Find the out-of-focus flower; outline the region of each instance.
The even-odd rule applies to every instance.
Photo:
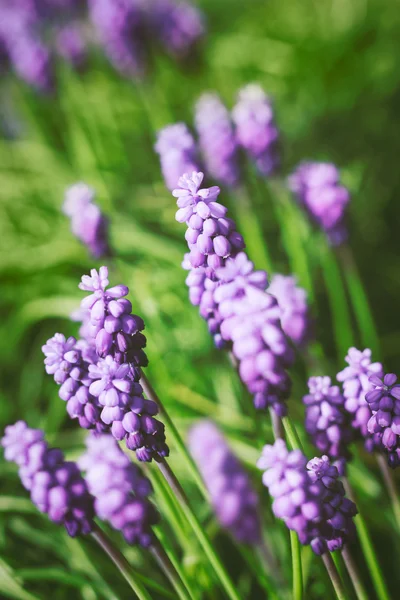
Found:
[[[288,179],[289,187],[313,219],[327,234],[329,240],[332,245],[339,245],[348,237],[344,221],[346,207],[350,200],[349,191],[340,182],[340,175],[336,166],[330,163],[316,162],[304,162],[298,166],[294,173]]]
[[[19,421],[12,425],[6,427],[1,443],[5,450],[5,456],[6,460],[15,462],[19,467],[19,474],[24,487],[30,491],[32,501],[42,513],[47,513],[50,519],[58,524],[63,524],[70,536],[90,533],[92,529],[94,513],[93,504],[93,498],[89,493],[86,483],[82,477],[75,462],[66,462],[60,449],[50,449],[44,439],[43,431],[28,428],[27,424],[23,421]]]
[[[108,238],[108,221],[94,202],[95,196],[95,191],[82,181],[71,186],[66,190],[63,211],[71,220],[71,228],[74,235],[88,248],[90,252],[96,259],[110,254],[110,250]]]
[[[199,163],[197,157],[197,151],[196,144],[192,135],[187,127],[184,123],[176,123],[165,127],[157,132],[157,140],[154,148],[160,158],[162,172],[165,182],[166,187],[171,191],[177,186],[180,178],[185,173],[190,173],[199,169]]]
[[[81,68],[85,63],[87,55],[86,43],[81,28],[75,24],[68,24],[57,31],[55,44],[58,54],[62,57],[74,67],[77,68]]]
[[[186,55],[197,41],[203,36],[205,31],[203,17],[200,11],[192,5],[186,2],[170,0],[154,0],[147,5],[148,13],[148,18],[152,34],[171,54],[179,56]]]
[[[309,341],[312,336],[312,323],[307,302],[307,294],[305,290],[297,285],[296,277],[276,274],[272,278],[268,290],[269,293],[276,297],[280,308],[282,328],[287,336],[298,346],[303,346]]]
[[[259,172],[263,175],[270,175],[277,167],[279,162],[276,148],[278,137],[278,130],[274,121],[274,114],[270,100],[261,87],[257,84],[249,84],[239,91],[237,103],[233,109],[232,113],[232,117],[236,127],[236,134],[239,145],[245,150],[248,155],[255,163]]]
[[[95,507],[96,515],[101,519],[110,522],[112,527],[122,532],[127,542],[133,545],[137,544],[146,547],[150,546],[153,540],[152,526],[159,522],[159,516],[155,508],[148,498],[152,491],[152,487],[148,478],[144,476],[138,466],[134,465],[119,447],[116,441],[110,435],[95,436],[91,435],[86,439],[87,451],[78,461],[79,466],[85,473],[85,477],[90,492],[95,498]]]
[[[211,500],[218,519],[222,526],[231,532],[234,537],[240,542],[250,544],[259,544],[261,536],[261,526],[259,514],[259,500],[246,472],[230,449],[222,434],[211,421],[202,421],[194,426],[190,431],[189,438],[189,449],[195,460],[211,496]]]
[[[199,142],[207,170],[213,178],[225,185],[232,186],[237,185],[239,178],[238,151],[238,146],[229,113],[217,94],[207,93],[201,97],[196,106],[196,116],[195,118],[196,126],[199,136]]]

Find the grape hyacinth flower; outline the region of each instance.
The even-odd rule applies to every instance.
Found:
[[[368,403],[371,410],[372,414],[368,422],[368,430],[373,436],[375,447],[385,453],[390,467],[395,468],[400,465],[400,384],[397,383],[397,376],[391,373],[380,377],[373,375],[369,378],[371,389],[366,393],[365,398]]]
[[[74,24],[68,24],[59,29],[56,34],[56,48],[59,55],[77,69],[82,68],[86,60],[86,43],[82,31],[78,25]]]
[[[354,431],[351,424],[351,417],[345,408],[345,400],[338,386],[332,386],[330,377],[311,377],[308,382],[309,393],[303,397],[303,402],[306,406],[305,427],[317,449],[333,459],[350,458],[348,447],[354,437]]]
[[[193,426],[189,434],[189,449],[198,467],[209,492],[216,515],[221,525],[229,531],[238,542],[257,545],[261,540],[261,526],[259,514],[259,500],[246,472],[230,449],[222,434],[214,423],[210,421],[203,421]]]
[[[148,5],[150,27],[153,34],[170,53],[176,56],[182,56],[187,54],[190,50],[200,39],[204,34],[205,29],[204,27],[203,16],[198,9],[188,3],[180,1],[176,2],[172,0],[155,0]]]
[[[372,451],[374,447],[373,440],[368,431],[368,422],[371,416],[371,410],[366,399],[366,395],[373,387],[369,379],[373,374],[379,377],[383,377],[383,368],[381,363],[377,362],[371,362],[371,349],[366,349],[361,351],[351,346],[345,359],[349,365],[337,374],[337,380],[343,383],[343,393],[345,400],[345,408],[352,416],[352,427],[364,438],[367,451]]]
[[[238,143],[255,163],[259,172],[263,175],[270,175],[277,167],[279,162],[276,149],[278,137],[278,130],[274,121],[274,114],[270,100],[261,87],[257,84],[249,84],[239,91],[237,103],[233,109],[232,114],[232,118],[236,127],[236,135]]]
[[[257,464],[259,468],[265,471],[262,478],[263,482],[273,499],[272,508],[275,516],[284,520],[288,528],[296,532],[302,544],[309,545],[316,554],[321,555],[328,551],[333,551],[343,547],[346,542],[351,539],[354,533],[353,517],[357,514],[356,506],[351,500],[347,499],[336,467],[331,465],[328,457],[315,458],[308,462],[301,450],[288,451],[285,442],[279,438],[274,445],[266,445]]]
[[[276,274],[272,278],[268,290],[269,293],[276,297],[281,313],[281,318],[282,328],[286,335],[292,340],[295,345],[302,347],[307,344],[312,336],[312,323],[307,302],[307,294],[305,290],[297,285],[296,277]]]
[[[328,239],[332,245],[337,246],[346,240],[347,233],[344,221],[346,207],[350,200],[349,191],[340,182],[340,175],[336,166],[330,163],[316,162],[305,162],[300,164],[288,180],[289,187],[296,197],[320,228],[326,232]]]
[[[90,18],[97,32],[106,54],[114,67],[122,74],[129,77],[137,77],[142,75],[144,70],[144,51],[143,38],[144,17],[141,0],[89,0],[89,12]]]
[[[69,535],[73,537],[78,535],[91,533],[94,524],[93,520],[94,514],[93,499],[88,490],[87,485],[80,472],[75,462],[66,462],[60,449],[48,447],[42,431],[29,428],[24,421],[19,421],[12,425],[6,427],[1,443],[5,450],[5,459],[14,462],[19,466],[19,475],[24,486],[30,493],[32,501],[41,513],[46,513],[53,522],[64,525]]]
[[[90,326],[86,328],[90,335],[89,340],[95,341],[96,351],[99,357],[112,356],[117,363],[129,362],[137,369],[148,364],[147,358],[143,349],[146,344],[146,339],[142,332],[144,328],[144,322],[139,316],[132,314],[132,304],[126,297],[130,289],[124,285],[117,285],[107,289],[109,284],[107,267],[103,266],[98,270],[92,269],[89,275],[83,275],[79,286],[80,290],[92,292],[81,301],[81,308],[89,311]]]
[[[199,143],[204,159],[207,170],[213,178],[225,185],[234,186],[238,183],[239,177],[238,150],[238,146],[229,113],[217,94],[211,93],[206,93],[201,96],[196,106],[196,112],[195,119],[196,127],[199,137]]]
[[[138,466],[133,464],[119,447],[117,442],[110,435],[92,436],[86,438],[87,452],[78,460],[78,465],[85,473],[85,478],[90,492],[95,498],[95,507],[96,515],[101,519],[109,522],[112,527],[122,532],[126,541],[132,545],[139,545],[145,548],[149,547],[153,540],[152,528],[159,520],[158,512],[148,498],[152,491],[152,487],[148,478],[144,476]]]
[[[60,386],[59,397],[67,403],[67,412],[72,419],[78,419],[80,427],[87,429],[93,429],[100,433],[110,428],[100,419],[101,407],[96,399],[89,391],[91,380],[89,376],[89,362],[97,359],[83,341],[78,342],[72,335],[67,340],[63,334],[57,333],[41,347],[45,357],[45,371],[54,377],[54,381]]]
[[[232,219],[226,218],[227,208],[217,201],[220,191],[219,187],[215,186],[201,189],[200,186],[205,175],[200,172],[194,172],[190,175],[186,174],[180,178],[178,183],[179,187],[173,190],[173,195],[177,200],[178,210],[176,214],[176,220],[181,223],[186,223],[188,228],[185,235],[190,252],[188,257],[192,268],[207,266],[214,270],[224,265],[224,260],[232,254],[234,255],[245,246],[242,236],[235,229],[236,225]]]
[[[171,191],[177,186],[180,178],[185,173],[198,171],[199,165],[195,140],[187,127],[184,123],[176,123],[165,127],[157,132],[157,140],[154,148],[160,159],[161,167],[166,187]]]
[[[94,190],[84,183],[80,182],[71,186],[66,190],[64,203],[62,208],[64,213],[71,218],[71,228],[73,233],[89,250],[93,257],[98,258],[110,255],[110,249],[108,239],[108,221],[94,202],[95,194]]]

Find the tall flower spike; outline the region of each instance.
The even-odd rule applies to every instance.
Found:
[[[368,430],[373,436],[373,440],[376,448],[387,454],[388,463],[390,467],[395,468],[400,465],[400,384],[397,383],[397,376],[394,374],[386,374],[381,378],[373,374],[369,379],[371,389],[366,394],[365,398],[368,403],[372,413],[368,423]]]
[[[311,377],[308,382],[309,393],[303,397],[303,402],[306,406],[305,427],[317,449],[335,459],[350,458],[348,447],[354,436],[354,431],[351,424],[351,417],[344,407],[345,400],[338,386],[332,386],[330,377]]]
[[[173,190],[173,196],[177,198],[178,210],[176,214],[176,220],[181,223],[186,223],[188,228],[185,236],[190,250],[189,259],[191,266],[195,268],[203,266],[207,266],[216,269],[224,264],[223,259],[235,254],[245,246],[242,236],[235,231],[235,222],[226,217],[227,209],[217,201],[221,189],[216,186],[209,188],[200,188],[204,175],[200,172],[194,172],[190,175],[186,174],[179,179],[178,188]]]
[[[254,160],[258,170],[263,175],[270,175],[277,167],[279,162],[278,160],[276,147],[278,138],[278,130],[275,124],[273,111],[271,103],[268,97],[263,90],[258,84],[249,84],[241,90],[238,95],[238,101],[232,112],[232,117],[236,127],[236,134],[239,145],[243,148],[252,160]]]
[[[89,250],[93,257],[98,258],[110,255],[110,250],[108,236],[108,221],[94,202],[95,196],[95,191],[82,181],[71,186],[66,190],[63,211],[71,220],[71,228],[73,233]]]
[[[86,439],[87,451],[78,461],[79,466],[85,473],[85,478],[91,494],[95,497],[95,509],[98,517],[109,522],[113,528],[120,530],[129,544],[147,547],[152,544],[153,538],[152,528],[159,520],[159,516],[155,508],[148,498],[152,491],[152,487],[148,478],[144,476],[139,467],[131,463],[128,457],[123,453],[114,439],[108,435],[90,436]]]
[[[337,380],[343,383],[343,393],[345,400],[345,408],[352,416],[352,426],[364,439],[367,450],[372,451],[374,447],[373,439],[368,431],[367,425],[371,415],[371,410],[365,397],[367,392],[374,388],[368,379],[373,375],[383,377],[383,368],[381,363],[377,362],[371,362],[371,349],[366,349],[361,351],[351,346],[345,359],[349,365],[337,374]]]
[[[151,28],[154,32],[154,34],[171,54],[178,56],[186,55],[198,40],[203,36],[205,31],[203,17],[199,10],[195,7],[185,2],[170,0],[155,0],[148,5],[149,12],[148,16]]]
[[[287,336],[298,346],[303,346],[307,344],[312,337],[312,323],[307,302],[307,293],[304,289],[297,285],[297,279],[293,276],[286,276],[277,274],[272,277],[268,290],[269,293],[276,297],[281,313],[281,318],[282,328]]]
[[[92,269],[90,275],[83,275],[79,286],[81,290],[91,292],[89,296],[85,297],[81,303],[81,308],[90,312],[89,318],[90,324],[85,329],[95,343],[97,353],[99,357],[112,356],[117,363],[129,362],[137,369],[148,364],[147,358],[143,349],[146,344],[146,339],[142,332],[144,328],[144,322],[139,316],[132,314],[132,303],[126,298],[130,289],[124,285],[117,285],[107,289],[109,284],[107,267],[103,266],[98,270]]]
[[[222,526],[232,533],[235,539],[240,542],[250,544],[259,544],[261,537],[261,526],[259,514],[259,500],[247,474],[228,446],[226,441],[216,425],[209,421],[202,421],[194,426],[189,432],[189,449],[198,466],[205,483],[210,493],[213,506],[218,519]]]
[[[45,357],[45,368],[47,373],[53,376],[56,383],[60,385],[59,397],[67,403],[67,412],[72,419],[78,419],[80,426],[86,429],[93,429],[100,433],[110,428],[100,419],[101,407],[96,399],[89,391],[90,380],[89,375],[89,364],[97,359],[92,350],[82,341],[78,342],[72,335],[67,340],[63,334],[57,333],[41,347]]]
[[[239,179],[238,147],[229,113],[217,94],[211,93],[206,93],[201,96],[196,106],[195,122],[199,137],[199,142],[207,170],[213,178],[224,185],[233,186],[237,184]]]
[[[199,170],[199,162],[197,156],[197,150],[195,141],[192,135],[184,123],[176,123],[165,127],[157,132],[157,140],[154,148],[160,159],[162,172],[166,187],[171,191],[177,186],[180,178],[185,173]]]
[[[353,502],[346,498],[337,468],[329,463],[329,457],[315,458],[308,462],[300,449],[289,452],[283,440],[277,440],[273,446],[269,445],[264,447],[262,455],[257,464],[259,468],[265,471],[262,478],[273,499],[272,508],[275,516],[284,520],[289,529],[296,531],[302,544],[310,544],[315,554],[320,554],[342,548],[345,543],[352,538],[354,531],[353,517],[358,513]]]
[[[325,231],[331,244],[335,246],[340,244],[348,237],[344,221],[346,207],[350,200],[349,192],[339,181],[340,175],[336,166],[330,163],[306,162],[300,164],[288,180],[289,187],[319,227]]]
[[[1,443],[5,450],[5,456],[6,460],[15,462],[19,467],[19,475],[24,486],[30,493],[32,501],[42,513],[47,513],[52,521],[65,526],[69,535],[73,536],[90,533],[93,527],[94,510],[93,505],[93,498],[89,493],[86,483],[82,477],[76,463],[65,461],[61,449],[50,449],[44,439],[43,431],[28,428],[27,424],[23,421],[19,421],[12,425],[6,427]]]
[[[144,19],[141,0],[89,0],[89,12],[91,20],[97,31],[99,38],[110,61],[117,70],[124,75],[130,77],[142,76],[144,69],[144,56],[143,31]]]

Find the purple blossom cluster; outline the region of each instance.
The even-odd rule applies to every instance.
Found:
[[[380,377],[373,375],[369,378],[371,389],[366,393],[365,398],[368,403],[372,413],[367,425],[369,433],[372,434],[375,447],[386,454],[389,466],[396,469],[400,464],[400,384],[397,383],[397,376],[391,373]]]
[[[289,187],[296,197],[320,228],[325,231],[332,245],[339,245],[348,237],[344,221],[346,207],[350,199],[349,191],[340,182],[340,175],[336,166],[330,163],[314,162],[305,162],[300,164],[288,180]]]
[[[236,136],[238,143],[255,163],[260,174],[266,176],[271,174],[277,167],[279,163],[277,151],[278,131],[274,119],[274,114],[271,102],[260,85],[256,84],[249,84],[239,91],[238,100],[232,111],[232,118],[236,128]]]
[[[309,393],[303,397],[303,402],[306,406],[305,425],[306,430],[310,435],[314,444],[319,451],[334,459],[348,459],[350,455],[348,448],[354,437],[354,431],[351,422],[351,415],[345,410],[345,399],[338,386],[331,385],[331,377],[311,377],[308,382]]]
[[[66,190],[63,211],[71,220],[71,229],[74,235],[87,247],[94,258],[98,258],[110,255],[110,248],[108,238],[108,221],[102,213],[98,206],[94,203],[95,193],[93,189],[83,182],[79,182],[71,186]]]
[[[280,311],[276,299],[265,291],[267,284],[267,274],[263,271],[255,271],[253,264],[242,250],[244,246],[243,238],[236,230],[235,222],[227,217],[227,209],[217,201],[220,191],[218,187],[200,189],[204,174],[195,172],[183,176],[179,181],[179,187],[172,193],[178,200],[177,221],[187,224],[186,238],[190,251],[183,264],[190,269],[187,279],[192,303],[199,306],[201,315],[205,318],[218,347],[230,344],[234,355],[239,364],[239,374],[254,399],[255,406],[259,409],[273,407],[279,416],[286,413],[284,401],[290,393],[290,380],[285,369],[293,362],[294,354],[282,329],[280,321]]]
[[[205,34],[205,25],[203,16],[200,11],[191,4],[182,1],[168,0],[154,0],[150,3],[146,3],[150,30],[153,35],[170,54],[180,57],[186,55],[189,51]]]
[[[283,330],[288,337],[292,340],[295,345],[302,347],[312,338],[312,322],[307,301],[307,294],[305,290],[297,285],[296,277],[276,274],[272,278],[268,290],[269,293],[276,297],[281,312],[280,316]]]
[[[4,436],[1,441],[4,451],[6,460],[14,462],[18,465],[20,477],[23,485],[30,493],[32,501],[41,513],[46,513],[53,522],[64,525],[69,535],[73,536],[90,533],[93,526],[94,509],[92,497],[76,463],[66,462],[60,449],[48,447],[41,430],[30,429],[24,421],[19,421],[12,425],[6,427]]]
[[[315,458],[308,462],[301,450],[288,451],[285,442],[279,438],[274,445],[266,445],[257,464],[264,471],[262,479],[273,499],[272,508],[275,516],[284,520],[288,528],[296,532],[302,544],[310,545],[313,551],[320,555],[328,551],[332,552],[343,547],[352,537],[354,533],[353,517],[358,513],[355,504],[347,498],[336,467],[331,465],[328,457]]]
[[[196,144],[192,135],[187,127],[184,123],[178,123],[168,126],[160,130],[157,135],[157,140],[154,148],[160,158],[161,167],[166,186],[171,192],[178,184],[178,182],[183,173],[190,173],[199,169]]]
[[[97,436],[91,435],[86,439],[87,451],[78,461],[79,466],[85,473],[85,478],[90,492],[95,498],[95,506],[96,515],[101,519],[109,522],[113,528],[120,530],[129,544],[142,546],[146,548],[150,546],[153,540],[152,528],[159,520],[158,512],[148,498],[152,491],[152,487],[148,478],[144,476],[138,466],[133,464],[120,448],[112,436],[106,435]]]
[[[62,399],[67,401],[68,412],[72,418],[78,418],[80,426],[100,432],[110,431],[116,440],[125,440],[127,447],[135,452],[139,461],[159,460],[169,454],[165,439],[164,425],[154,417],[159,413],[155,402],[144,398],[140,383],[141,367],[147,365],[147,358],[143,349],[147,341],[142,332],[144,324],[141,318],[131,313],[132,305],[126,298],[130,290],[123,284],[108,288],[108,269],[104,266],[97,272],[94,268],[89,276],[84,274],[79,288],[91,292],[81,303],[85,320],[81,331],[86,337],[78,342],[73,338],[66,339],[58,333],[43,348],[46,371],[54,376],[56,383],[61,385],[59,394]]]
[[[229,531],[237,541],[248,544],[259,544],[261,537],[261,526],[259,514],[259,500],[247,474],[227,444],[222,434],[214,423],[210,421],[202,421],[194,426],[189,432],[189,449],[200,471],[211,497],[211,501],[220,524]]]
[[[343,384],[343,395],[345,399],[345,408],[351,416],[352,420],[351,424],[354,430],[364,439],[367,450],[372,451],[374,447],[373,439],[368,430],[368,422],[371,416],[371,410],[366,399],[366,394],[374,388],[369,380],[372,375],[383,377],[383,368],[381,363],[371,361],[371,349],[366,349],[361,351],[351,346],[345,359],[348,364],[344,369],[337,374],[337,380]]]

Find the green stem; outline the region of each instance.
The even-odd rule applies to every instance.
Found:
[[[384,579],[372,542],[370,535],[364,520],[360,512],[359,512],[355,519],[356,526],[361,546],[366,560],[377,597],[381,600],[390,600],[390,598]],[[344,476],[343,481],[347,496],[357,504],[355,496],[349,481]]]
[[[282,420],[282,418],[278,416],[273,408],[270,408],[269,411],[270,414],[273,431],[274,437],[275,440],[280,439],[284,439],[284,430]]]
[[[188,594],[179,576],[172,563],[159,540],[156,538],[149,549],[162,569],[170,581],[174,588],[178,596],[182,600],[191,600],[192,597]]]
[[[140,382],[148,398],[154,401],[158,406],[160,415],[168,431],[168,435],[172,438],[173,442],[184,461],[188,470],[191,474],[204,498],[208,501],[209,499],[209,494],[199,473],[180,435],[173,422],[147,377],[142,371]]]
[[[336,594],[338,600],[348,600],[345,594],[341,579],[332,558],[331,554],[328,551],[321,556],[323,561],[330,578]]]
[[[297,432],[289,416],[282,417],[282,422],[288,442],[292,449],[298,449],[303,450],[302,444]]]
[[[355,590],[356,594],[358,600],[368,600],[368,596],[364,588],[362,580],[356,564],[348,547],[345,545],[342,550],[341,553],[347,570]]]
[[[164,460],[157,464],[165,478],[168,482],[175,495],[178,500],[187,519],[198,539],[203,549],[214,569],[228,597],[232,600],[240,600],[234,585],[214,549],[210,541],[198,519],[192,510],[186,495],[175,475],[167,462]]]
[[[377,453],[376,458],[390,498],[397,526],[400,530],[400,502],[393,478],[392,473],[390,470],[385,458],[381,453]]]
[[[125,579],[140,600],[151,600],[151,597],[143,586],[134,578],[133,569],[121,552],[117,549],[109,538],[96,523],[92,532],[92,535],[96,541],[118,568]]]
[[[301,554],[301,548],[299,540],[297,534],[291,530],[290,532],[291,554],[292,558],[293,586],[293,600],[302,600],[303,596],[303,579],[302,575]]]

